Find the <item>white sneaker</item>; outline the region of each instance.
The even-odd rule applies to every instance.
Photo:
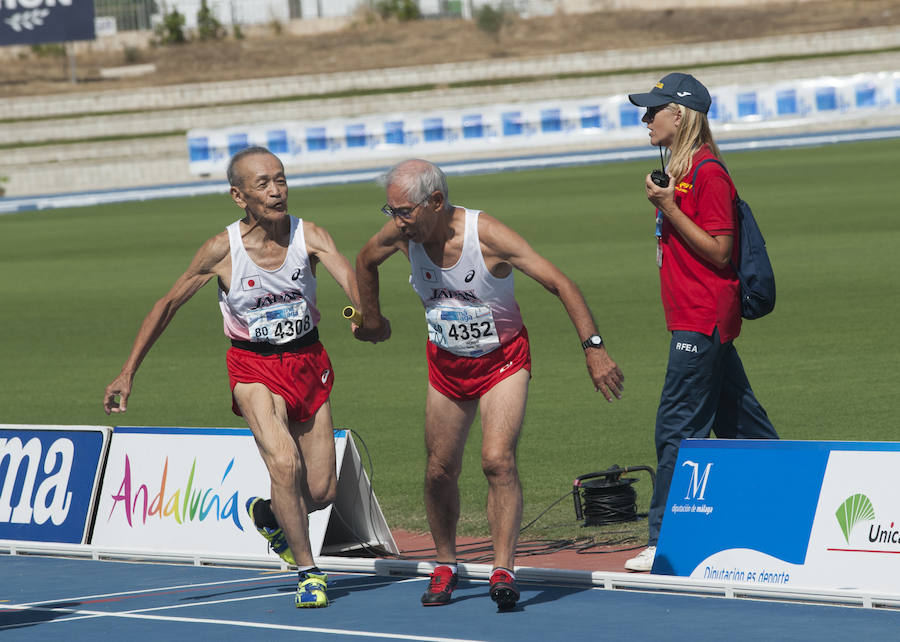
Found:
[[[636,556],[626,561],[624,565],[626,570],[640,572],[649,572],[652,568],[656,550],[656,546],[649,546],[642,551]]]

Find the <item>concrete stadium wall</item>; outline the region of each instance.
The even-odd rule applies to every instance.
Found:
[[[228,105],[174,109],[70,118],[53,118],[25,121],[0,129],[0,143],[4,145],[85,139],[107,136],[128,136],[136,134],[163,134],[197,128],[216,128],[286,120],[320,119],[324,116],[342,117],[391,112],[541,100],[546,99],[622,94],[650,88],[661,72],[651,71],[583,79],[551,80],[540,82],[423,91],[406,93],[275,102],[250,105]],[[755,63],[704,69],[699,77],[708,85],[733,84],[737,78],[744,83],[783,80],[826,75],[845,75],[864,72],[900,70],[900,51],[863,56],[848,56],[819,60],[812,69],[808,60],[802,60],[779,63]],[[32,147],[28,154],[40,156],[44,147]],[[7,162],[0,158],[0,167]],[[198,91],[207,91],[201,86]]]
[[[190,181],[185,136],[164,134],[196,128],[216,128],[256,123],[352,116],[389,112],[617,94],[649,89],[662,72],[652,70],[662,60],[689,70],[695,65],[717,61],[803,54],[900,48],[900,28],[878,28],[783,38],[769,38],[739,43],[710,43],[669,49],[657,48],[563,55],[523,60],[503,60],[315,76],[301,76],[236,83],[211,83],[134,91],[96,92],[71,95],[0,99],[0,109],[8,121],[0,130],[0,145],[34,144],[9,151],[0,156],[0,176],[10,177],[5,186],[9,196],[95,189],[100,183],[110,188]],[[881,71],[900,71],[900,51],[769,63],[756,63],[704,68],[698,75],[709,86]],[[647,72],[574,79],[340,98],[323,98],[240,105],[233,101],[271,99],[355,89],[469,81],[477,79],[612,71],[645,67]],[[124,140],[70,144],[41,145],[45,142],[86,139],[120,135]],[[159,137],[128,139],[137,134],[159,134]]]
[[[749,4],[771,4],[783,2],[782,0],[733,0],[561,0],[559,8],[568,13],[577,13],[616,10],[648,10],[690,8],[745,6]],[[812,0],[796,0],[796,4],[804,4]]]
[[[687,45],[565,54],[543,57],[491,60],[325,74],[300,75],[252,80],[164,86],[134,90],[116,90],[59,95],[0,99],[0,111],[5,119],[31,118],[63,115],[204,106],[362,90],[469,82],[527,76],[548,76],[566,74],[611,72],[632,69],[654,69],[665,59],[667,67],[688,67],[713,61],[723,63],[765,58],[884,50],[900,47],[900,28],[892,27],[873,28],[765,38],[742,41],[722,41]]]
[[[95,40],[70,42],[65,45],[77,55],[89,52],[112,52],[123,51],[127,48],[146,48],[159,38],[152,30],[120,31],[111,35],[98,35]],[[340,17],[324,17],[320,18],[290,20],[280,23],[282,33],[299,36],[304,36],[340,30],[352,22],[352,18]],[[0,61],[16,61],[31,53],[31,45],[0,46]],[[241,26],[246,38],[263,37],[272,34],[271,20],[268,24]]]

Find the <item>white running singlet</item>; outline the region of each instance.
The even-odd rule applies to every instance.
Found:
[[[523,324],[519,307],[514,297],[513,273],[502,279],[494,277],[487,268],[481,251],[478,233],[478,211],[466,209],[465,228],[462,252],[456,264],[448,268],[437,267],[428,256],[423,246],[413,241],[408,242],[411,267],[410,283],[423,302],[430,341],[439,347],[459,356],[476,357],[483,355],[510,341],[522,328]]]
[[[232,339],[271,344],[284,344],[304,336],[315,328],[320,318],[316,305],[316,283],[306,249],[302,220],[291,216],[290,238],[284,262],[277,270],[266,270],[256,265],[248,255],[242,241],[239,221],[228,226],[232,271],[229,293],[219,290],[219,302],[223,317],[225,335]]]

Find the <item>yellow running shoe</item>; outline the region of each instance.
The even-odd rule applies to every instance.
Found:
[[[274,529],[263,526],[258,526],[254,518],[254,508],[259,501],[265,501],[259,497],[252,497],[247,500],[246,509],[253,523],[257,530],[269,543],[269,547],[285,561],[288,565],[296,565],[294,557],[291,551],[281,528]]]
[[[326,593],[327,583],[327,574],[317,570],[300,573],[298,587],[295,596],[295,606],[298,608],[319,608],[328,606],[328,601]]]

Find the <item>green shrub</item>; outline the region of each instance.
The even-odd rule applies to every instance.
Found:
[[[206,0],[202,0],[201,5],[197,15],[197,35],[200,40],[213,40],[223,38],[226,33],[222,26],[210,9]]]
[[[157,32],[163,44],[182,44],[187,41],[184,30],[185,23],[185,19],[184,15],[179,13],[174,7],[171,12],[165,15],[162,22],[157,28]]]
[[[64,45],[60,43],[45,43],[43,44],[35,44],[31,45],[31,51],[38,57],[64,57],[66,53]]]
[[[502,29],[506,17],[503,9],[495,9],[489,5],[485,5],[478,10],[476,14],[476,23],[479,29],[496,37]]]
[[[421,18],[421,12],[417,4],[412,0],[379,0],[376,5],[376,10],[382,18],[387,19],[392,17],[402,21],[407,21],[416,20]]]

